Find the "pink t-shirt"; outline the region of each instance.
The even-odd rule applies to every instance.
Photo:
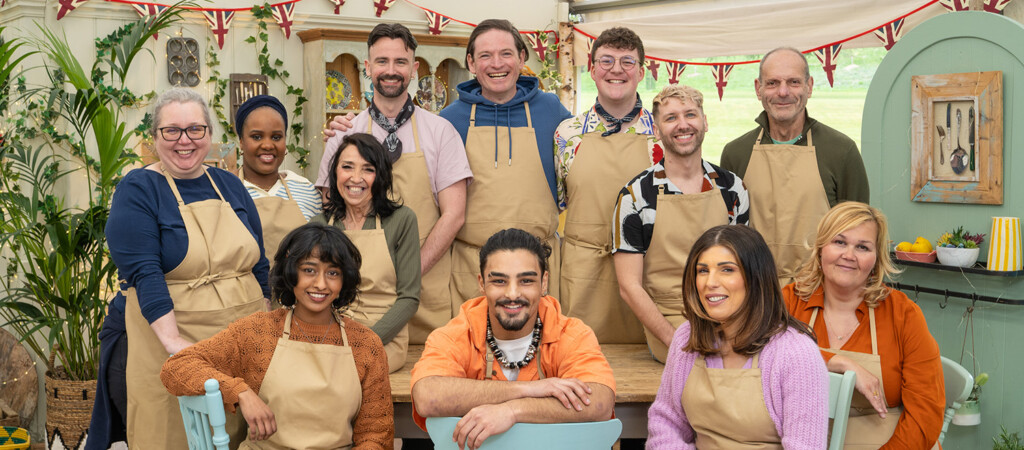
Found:
[[[434,195],[460,180],[466,179],[471,183],[472,175],[463,142],[456,129],[445,119],[417,106],[412,119],[399,128],[397,134],[402,143],[403,154],[416,151],[412,124],[415,119],[420,147],[423,152]],[[326,142],[315,186],[324,188],[328,185],[330,164],[344,136],[357,132],[366,132],[368,125],[372,123],[368,110],[364,110],[354,118],[353,128],[345,132],[340,132]],[[385,130],[374,123],[372,127],[372,135],[382,142],[388,136]]]

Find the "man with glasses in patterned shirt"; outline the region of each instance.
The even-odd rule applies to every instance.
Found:
[[[653,133],[653,117],[644,107],[636,90],[644,75],[644,48],[641,40],[630,28],[616,27],[603,31],[592,45],[590,74],[599,93],[593,107],[561,123],[555,133],[556,157],[556,180],[559,208],[566,212],[559,297],[569,316],[579,318],[592,327],[601,343],[644,343],[644,334],[641,324],[620,295],[612,260],[611,217],[617,191],[634,176],[661,159],[661,150]]]

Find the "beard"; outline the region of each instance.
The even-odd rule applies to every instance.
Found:
[[[530,315],[528,311],[530,305],[529,302],[523,299],[517,299],[515,300],[509,300],[499,301],[495,303],[495,307],[500,307],[516,305],[521,305],[522,307],[520,312],[514,316],[508,316],[502,310],[497,310],[495,315],[500,326],[507,331],[519,331],[523,329],[530,320]]]
[[[384,97],[391,98],[396,98],[401,96],[407,91],[409,84],[409,80],[403,78],[397,75],[382,75],[377,77],[374,84],[374,88],[377,93]],[[384,80],[396,80],[400,82],[400,86],[397,88],[384,88],[381,82]]]

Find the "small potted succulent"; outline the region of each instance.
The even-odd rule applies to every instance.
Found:
[[[962,426],[972,426],[979,425],[981,421],[980,401],[979,398],[982,386],[988,381],[989,377],[987,373],[983,372],[975,376],[974,384],[971,392],[961,407],[957,409],[951,423]]]
[[[951,232],[943,233],[937,242],[936,248],[938,260],[941,264],[960,267],[972,267],[976,262],[980,253],[980,245],[984,240],[985,234],[970,234],[961,226]]]

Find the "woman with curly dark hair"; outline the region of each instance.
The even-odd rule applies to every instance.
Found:
[[[392,448],[394,435],[393,414],[385,354],[379,338],[368,328],[339,314],[357,297],[360,280],[361,254],[343,232],[324,224],[308,224],[288,233],[275,256],[271,279],[273,297],[285,307],[276,311],[256,313],[232,323],[227,329],[176,354],[164,364],[161,375],[164,384],[173,395],[198,395],[204,392],[203,382],[211,378],[218,379],[227,411],[240,410],[249,427],[248,439],[239,448],[264,448],[253,443],[266,440],[272,448],[342,448],[365,449]]]

